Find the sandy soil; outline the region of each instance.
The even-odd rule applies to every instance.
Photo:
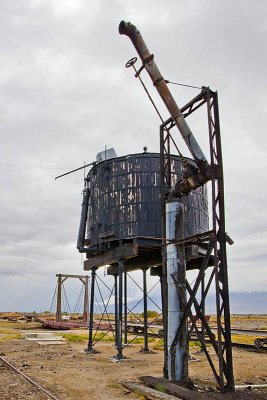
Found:
[[[92,399],[114,400],[126,398],[130,400],[141,399],[140,394],[135,394],[122,387],[121,382],[129,380],[136,381],[143,375],[162,376],[163,360],[163,351],[148,354],[139,353],[141,345],[133,345],[124,350],[124,354],[127,358],[123,362],[116,363],[108,358],[116,354],[113,343],[103,343],[99,342],[95,348],[101,353],[89,355],[84,352],[85,344],[65,342],[63,344],[43,345],[23,339],[15,341],[8,341],[0,343],[0,354],[5,356],[11,363],[54,394],[61,400]],[[267,383],[267,352],[241,349],[233,349],[236,384],[260,384]],[[0,400],[21,399],[45,399],[39,393],[34,391],[29,385],[16,383],[19,379],[2,367],[0,367]],[[208,390],[214,389],[215,383],[210,368],[204,356],[199,352],[197,347],[189,349],[194,360],[190,363],[190,376],[197,385]],[[267,399],[267,391],[254,391],[253,393],[243,392],[242,396],[234,397],[240,399]],[[225,400],[233,397],[224,395]],[[218,394],[214,397],[220,399]]]

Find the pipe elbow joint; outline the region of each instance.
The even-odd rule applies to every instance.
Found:
[[[134,36],[136,34],[137,30],[137,29],[134,25],[129,22],[123,21],[121,21],[119,25],[119,33],[122,35],[126,35],[130,37],[130,38]]]

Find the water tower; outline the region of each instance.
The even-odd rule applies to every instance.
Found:
[[[114,276],[115,282],[115,319],[115,324],[118,358],[122,358],[122,331],[127,332],[127,273],[138,269],[142,270],[143,276],[144,302],[144,320],[145,330],[144,349],[148,351],[147,338],[147,288],[147,272],[150,268],[150,274],[162,277],[162,253],[165,243],[163,236],[165,201],[162,197],[162,191],[164,183],[161,171],[161,157],[159,153],[149,153],[145,147],[143,153],[129,154],[118,158],[113,148],[98,154],[96,160],[85,179],[85,187],[83,191],[83,199],[80,228],[77,246],[80,252],[86,253],[86,259],[84,263],[84,270],[92,272],[90,319],[90,330],[92,335],[93,324],[95,272],[98,268],[108,265],[107,273]],[[184,197],[184,217],[183,232],[184,238],[200,234],[208,230],[208,214],[207,191],[205,185],[191,191],[189,196]],[[168,162],[171,173],[170,179],[172,184],[183,179],[185,165],[194,167],[195,163],[190,158],[185,159],[172,154]],[[204,246],[188,245],[185,250],[188,269],[198,268],[204,258],[205,250]],[[92,338],[89,338],[89,351],[91,351]],[[122,316],[124,303],[124,319]]]

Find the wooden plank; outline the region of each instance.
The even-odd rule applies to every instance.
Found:
[[[116,263],[119,259],[126,259],[139,256],[138,255],[138,245],[134,244],[126,244],[119,247],[105,252],[101,254],[95,256],[84,261],[84,270],[88,271],[92,269],[92,268],[96,268],[101,267],[105,265],[112,264]]]
[[[141,237],[140,237],[138,237],[134,239],[137,244],[141,247],[148,248],[157,248],[161,249],[162,243],[162,238]]]
[[[184,387],[180,386],[176,383],[174,383],[163,378],[159,378],[150,376],[144,376],[139,378],[140,381],[153,388],[158,387],[162,387],[165,391],[165,392],[177,397],[177,395],[179,399],[186,400],[210,400],[210,397],[202,393],[188,389]]]
[[[143,385],[132,382],[123,382],[122,385],[128,389],[136,393],[144,395],[146,399],[155,400],[182,400],[180,397],[180,399],[171,395],[167,394],[155,389],[147,387]]]
[[[155,266],[162,263],[162,258],[161,254],[150,254],[152,255],[148,255],[144,256],[144,255],[126,260],[125,261],[124,266],[127,272],[133,271],[139,269],[154,267]],[[110,275],[115,275],[113,274],[117,272],[117,266],[115,265],[111,265],[111,266],[107,268],[107,274]]]

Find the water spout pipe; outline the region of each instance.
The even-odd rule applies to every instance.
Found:
[[[186,122],[181,111],[175,101],[171,93],[154,60],[154,55],[150,53],[141,35],[141,34],[135,26],[129,22],[121,21],[119,25],[119,33],[128,36],[132,42],[141,60],[143,65],[137,73],[137,77],[142,69],[146,69],[152,81],[174,121],[197,165],[200,170],[206,169],[207,161],[203,153],[192,132]]]

